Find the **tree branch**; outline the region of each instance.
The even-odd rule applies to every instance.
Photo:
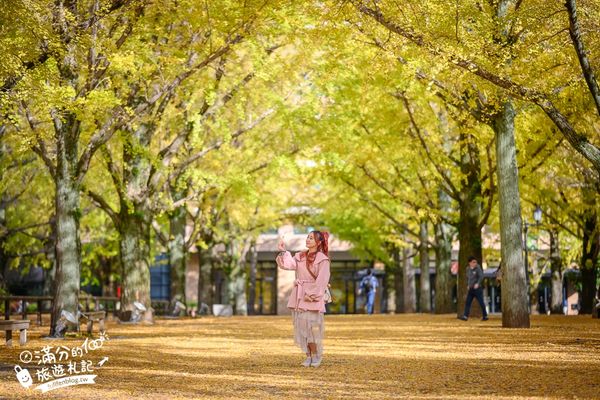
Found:
[[[172,181],[177,176],[186,168],[193,163],[202,158],[211,152],[218,149],[226,143],[223,139],[220,139],[211,145],[197,152],[185,160],[178,166],[175,169],[168,177],[167,181]],[[249,125],[240,129],[231,135],[231,140],[235,139],[254,128],[261,122],[276,111],[272,108],[264,112],[264,113]]]
[[[492,73],[480,67],[477,63],[459,56],[445,54],[442,50],[431,45],[420,35],[409,28],[405,28],[389,20],[378,10],[371,9],[358,0],[352,0],[353,4],[362,13],[371,17],[389,30],[407,39],[411,42],[424,49],[433,55],[441,58],[505,90],[510,94],[520,99],[531,102],[539,106],[554,123],[573,147],[589,161],[593,164],[595,169],[600,173],[600,149],[589,142],[585,136],[577,132],[564,115],[559,112],[551,101],[544,94],[516,83],[509,79]]]
[[[430,209],[435,209],[434,204],[434,203],[429,195],[429,190],[428,185],[425,179],[421,173],[417,170],[416,173],[426,198],[427,199],[426,204]],[[446,188],[443,189],[446,190]]]
[[[32,151],[38,155],[42,159],[48,170],[52,178],[56,181],[56,167],[52,160],[49,156],[47,147],[45,142],[41,137],[37,128],[36,123],[33,119],[25,102],[24,101],[21,103],[24,108],[27,121],[36,139],[38,146],[31,146]]]
[[[580,235],[578,234],[572,229],[552,215],[552,213],[544,213],[544,216],[548,217],[549,220],[555,225],[561,228],[567,232],[574,237],[579,237]],[[538,203],[530,200],[524,197],[523,201],[528,203],[532,205],[537,205]],[[561,205],[554,201],[552,201],[557,207],[561,209],[563,208]],[[574,219],[575,223],[580,227],[581,227],[578,223],[577,219]],[[572,218],[572,215],[569,216]]]
[[[173,79],[163,90],[159,91],[142,106],[145,109],[149,105],[153,105],[162,98],[161,102],[159,105],[159,110],[165,107],[165,102],[169,100],[172,94],[179,85],[196,72],[207,66],[215,60],[218,59],[231,50],[232,46],[242,41],[243,37],[242,35],[237,35],[231,39],[224,45],[216,51],[209,55],[202,61],[196,64]]]
[[[397,93],[396,96],[398,99],[402,100],[407,110],[411,124],[419,140],[419,141],[425,152],[427,157],[433,165],[435,169],[438,173],[442,179],[448,186],[449,190],[449,194],[454,198],[459,198],[459,192],[454,185],[450,179],[445,171],[440,167],[438,163],[434,161],[430,151],[423,137],[420,129],[416,122],[411,108],[407,98],[403,93]]]
[[[115,226],[119,226],[119,218],[118,214],[104,199],[101,195],[93,191],[82,185],[82,190],[92,201],[94,203],[101,209],[106,212],[112,221]]]
[[[598,115],[600,116],[600,90],[592,68],[588,59],[587,54],[581,36],[579,24],[577,17],[577,8],[575,0],[566,0],[565,5],[567,9],[569,17],[569,33],[580,63],[581,69],[591,94],[595,103]]]
[[[127,0],[112,0],[109,5],[102,8],[102,12],[98,12],[101,10],[98,8],[94,9],[92,13],[91,17],[83,21],[79,26],[80,29],[84,30],[88,29],[93,26],[101,19],[105,17],[118,10],[130,2]]]
[[[486,148],[488,166],[489,182],[487,199],[488,197],[487,205],[485,209],[479,222],[478,226],[479,232],[487,222],[491,213],[493,206],[493,202],[495,190],[494,179],[494,172],[493,174],[494,167],[492,164],[491,150],[491,146],[494,142],[492,140]]]
[[[35,177],[35,173],[27,177],[21,183],[21,188],[12,196],[4,198],[4,197],[0,200],[0,204],[1,208],[5,208],[8,205],[18,200],[26,191],[29,187],[29,185],[33,180]],[[6,195],[6,193],[3,194]]]
[[[77,164],[76,173],[76,178],[78,183],[81,183],[89,167],[91,159],[95,152],[109,140],[120,126],[123,121],[123,115],[122,110],[119,108],[112,111],[112,114],[104,124],[91,138]]]
[[[41,222],[43,223],[39,223],[31,224],[21,227],[10,229],[6,229],[0,236],[1,237],[6,237],[19,233],[23,233],[27,230],[40,227],[45,226],[50,224],[50,222]],[[28,235],[41,240],[39,236],[33,236],[28,234]]]
[[[123,184],[123,180],[119,170],[116,165],[113,158],[109,148],[105,144],[101,149],[104,158],[106,162],[108,171],[114,186],[120,199],[121,203],[125,202],[127,198]]]
[[[240,88],[246,84],[254,77],[254,73],[250,73],[243,78],[241,82],[236,85],[232,89],[222,96],[220,101],[215,103],[210,107],[206,102],[199,114],[202,117],[200,123],[206,121],[209,117],[213,116],[216,111],[228,103],[234,96],[238,92]],[[186,141],[189,136],[192,132],[192,126],[187,126],[182,131],[169,145],[161,150],[159,154],[163,161],[162,162],[163,166],[168,166],[181,147]],[[155,187],[158,183],[158,178],[154,177],[158,174],[153,174],[152,183]]]
[[[367,196],[355,185],[346,178],[342,178],[342,181],[345,183],[357,192],[365,202],[369,204],[373,207],[383,215],[389,220],[398,228],[404,229],[416,237],[420,237],[417,233],[410,231],[405,225],[399,221],[387,211],[378,204],[372,200]]]
[[[161,244],[166,247],[167,246],[169,241],[167,236],[163,233],[161,228],[157,221],[153,218],[151,224]]]
[[[15,76],[9,77],[5,79],[3,84],[0,88],[0,92],[8,92],[12,89],[21,81],[28,71],[35,69],[36,67],[45,63],[50,57],[50,51],[46,48],[46,44],[42,43],[41,53],[37,57],[35,60],[30,61],[22,63],[22,71],[19,75]]]

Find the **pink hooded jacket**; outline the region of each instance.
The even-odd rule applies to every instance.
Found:
[[[316,282],[307,269],[305,256],[302,260],[298,251],[293,258],[287,250],[282,258],[283,264],[278,265],[280,268],[288,270],[297,270],[296,278],[292,292],[288,301],[288,308],[296,310],[300,310],[325,312],[325,305],[323,297],[329,281],[330,275],[330,260],[324,253],[318,252],[311,270],[317,277]],[[314,301],[305,300],[305,296],[313,295],[318,300]]]

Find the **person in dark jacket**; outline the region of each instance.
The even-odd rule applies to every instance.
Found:
[[[361,281],[359,287],[359,295],[364,293],[366,297],[366,305],[368,314],[373,314],[376,294],[376,291],[379,285],[377,278],[373,275],[372,271],[369,267],[367,270],[367,274]]]
[[[463,315],[457,318],[465,321],[468,320],[473,299],[477,299],[478,302],[482,310],[483,315],[482,320],[487,322],[488,318],[487,310],[484,303],[482,283],[483,281],[483,271],[476,258],[471,256],[468,260],[467,276],[468,292]]]

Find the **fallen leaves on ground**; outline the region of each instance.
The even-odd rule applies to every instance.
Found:
[[[532,316],[532,329],[502,329],[499,317],[493,317],[487,322],[473,321],[463,322],[450,315],[327,315],[326,320],[325,358],[320,368],[305,368],[300,365],[304,357],[292,342],[291,317],[276,316],[182,319],[158,319],[155,325],[123,325],[108,323],[108,342],[88,356],[96,365],[104,356],[110,359],[101,367],[95,367],[96,384],[72,386],[44,393],[20,387],[13,369],[22,350],[37,351],[46,345],[74,347],[81,345],[85,338],[77,337],[60,340],[42,339],[48,330],[47,326],[32,328],[27,346],[6,348],[2,339],[0,346],[0,398],[5,399],[188,399],[192,398],[237,399],[328,399],[332,398],[373,399],[405,398],[416,399],[467,399],[471,398],[524,399],[600,398],[600,321],[589,317]],[[30,364],[35,383],[35,365]]]

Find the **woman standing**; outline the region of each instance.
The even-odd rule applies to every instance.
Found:
[[[294,326],[294,336],[295,342],[307,356],[302,365],[306,367],[310,366],[317,367],[321,364],[323,352],[324,320],[325,306],[324,295],[327,288],[330,276],[330,261],[328,255],[328,239],[329,235],[327,232],[313,231],[307,236],[306,243],[307,251],[299,252],[293,257],[285,248],[285,243],[281,239],[278,245],[280,252],[276,259],[277,265],[283,269],[296,271],[296,279],[287,305],[292,311]]]

